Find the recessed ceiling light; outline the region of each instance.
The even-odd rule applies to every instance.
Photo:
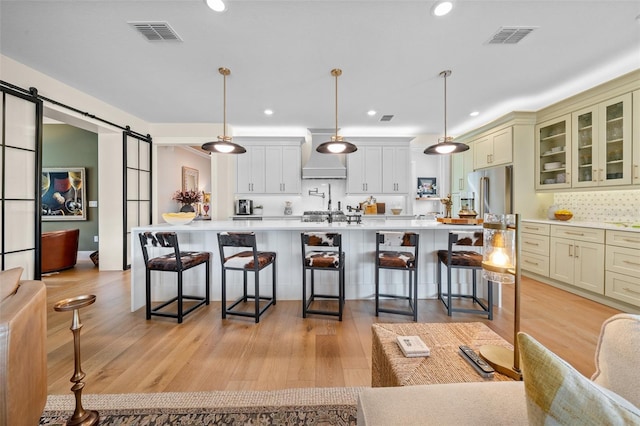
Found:
[[[370,110],[366,113],[370,116],[374,116],[376,113],[376,111],[372,110]]]
[[[439,17],[447,15],[453,8],[453,2],[451,1],[438,1],[433,5],[432,10],[432,14]]]
[[[205,0],[205,2],[210,9],[217,12],[222,12],[226,10],[226,6],[223,0]]]
[[[265,115],[273,115],[274,111],[273,113],[273,110],[269,109],[265,109],[264,112]]]
[[[473,117],[478,116],[479,114],[479,112],[478,111],[474,111],[469,114],[469,115]]]

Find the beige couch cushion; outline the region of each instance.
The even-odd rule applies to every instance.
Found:
[[[361,392],[358,399],[358,412],[357,425],[378,426],[401,425],[405,426],[448,425],[528,425],[523,382],[478,382],[425,385],[398,387],[372,388],[366,389]]]
[[[592,382],[559,357],[554,354],[526,333],[519,333],[518,337],[525,388],[528,416],[530,424],[572,424],[584,426],[591,425],[640,425],[640,410],[629,402]]]
[[[596,373],[591,377],[594,382],[616,393],[640,408],[640,315],[634,315],[625,313],[613,316],[603,323],[595,354]]]
[[[23,271],[23,267],[18,267],[0,272],[0,301],[4,300],[9,296],[15,293],[19,285],[20,278]]]

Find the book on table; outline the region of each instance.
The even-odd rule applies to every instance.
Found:
[[[419,336],[397,336],[397,341],[398,345],[403,353],[407,357],[425,357],[430,355],[430,350],[422,340]]]

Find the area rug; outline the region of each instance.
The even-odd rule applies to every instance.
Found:
[[[356,408],[358,395],[363,387],[345,387],[341,388],[301,388],[270,391],[219,391],[184,393],[179,392],[144,394],[87,394],[82,397],[83,407],[87,410],[98,410],[101,425],[139,426],[182,425],[327,425],[355,425],[357,416]],[[75,409],[75,400],[73,394],[67,395],[49,395],[43,414],[40,420],[40,425],[63,425]]]

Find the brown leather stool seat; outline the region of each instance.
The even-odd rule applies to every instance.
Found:
[[[469,250],[454,250],[455,247],[464,246],[468,247],[472,246],[479,247],[483,247],[483,231],[475,232],[450,232],[448,240],[448,250],[438,250],[437,254],[438,260],[437,265],[437,279],[438,297],[446,307],[448,316],[451,316],[453,312],[476,313],[487,315],[488,319],[492,321],[493,315],[493,291],[491,282],[487,282],[487,299],[486,303],[478,296],[477,289],[477,274],[482,268],[482,262],[483,256],[481,252]],[[468,269],[472,270],[472,289],[471,294],[453,293],[452,288],[452,268]],[[451,298],[467,298],[472,300],[474,305],[477,304],[480,308],[470,308],[454,306]],[[441,273],[442,265],[447,266],[447,289],[446,293],[442,291]]]
[[[173,232],[144,232],[139,234],[146,270],[146,320],[150,319],[152,315],[173,318],[177,318],[178,323],[182,323],[183,317],[204,304],[209,305],[210,301],[210,267],[211,253],[207,252],[180,251],[177,234]],[[170,299],[152,308],[151,285],[151,271],[177,272],[177,296]],[[206,264],[205,296],[183,295],[183,272],[201,264]],[[150,258],[148,250],[154,247],[160,249],[172,249],[171,252]],[[162,309],[177,301],[177,313],[166,312]],[[185,310],[183,304],[184,300],[192,300],[198,302]]]
[[[218,240],[222,269],[222,318],[225,319],[227,315],[251,317],[258,323],[262,314],[271,306],[276,304],[276,252],[257,251],[256,235],[252,232],[223,232],[218,234]],[[227,307],[227,274],[229,270],[243,271],[243,294]],[[260,271],[272,264],[272,296],[260,296]],[[245,303],[250,299],[254,300],[253,312],[242,311],[238,307],[241,303]],[[254,295],[248,294],[248,272],[254,272]],[[230,254],[225,254],[225,248],[251,248],[251,250],[245,250]],[[259,306],[261,301],[267,302],[263,307]]]
[[[419,234],[411,232],[376,232],[376,258],[375,281],[375,294],[376,316],[381,312],[411,316],[417,322],[417,276],[418,271],[417,266]],[[380,293],[380,269],[386,269],[403,271],[408,272],[408,289],[405,294]],[[379,302],[381,297],[391,299],[408,300],[408,306],[405,310],[395,307],[385,306]]]
[[[303,275],[302,285],[303,289],[302,304],[302,314],[304,319],[309,314],[314,314],[336,316],[342,321],[345,298],[345,281],[344,260],[345,256],[342,250],[342,244],[341,233],[301,233],[301,240]],[[327,271],[338,272],[338,294],[316,294],[315,271]],[[317,299],[336,299],[338,303],[337,310],[317,309],[311,307]],[[310,290],[309,297],[307,297],[307,271],[310,271]]]

